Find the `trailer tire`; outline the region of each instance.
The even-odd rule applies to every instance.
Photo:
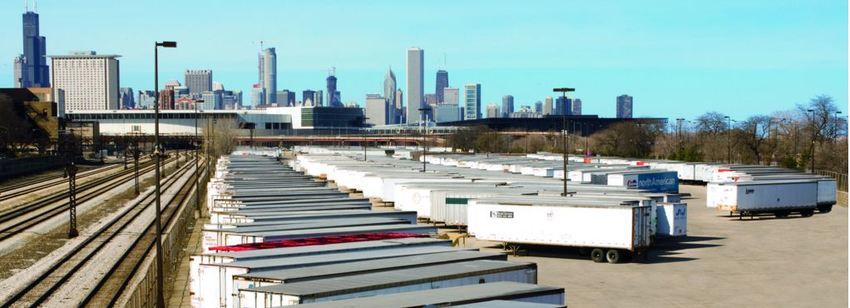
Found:
[[[609,249],[606,253],[605,255],[607,262],[611,264],[615,264],[620,262],[622,256],[620,251],[616,249]]]
[[[774,214],[776,218],[786,218],[788,217],[790,213],[787,211],[775,211]]]
[[[801,210],[801,215],[804,217],[810,217],[814,215],[814,209],[803,209],[805,210]]]
[[[595,248],[591,251],[590,256],[591,260],[597,263],[601,263],[606,261],[606,255],[603,249],[599,248]]]
[[[823,213],[827,213],[831,212],[833,205],[829,204],[827,205],[819,205],[817,206],[818,212]]]

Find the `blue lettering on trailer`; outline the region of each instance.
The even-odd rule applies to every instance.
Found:
[[[654,173],[638,174],[637,176],[636,187],[632,187],[632,183],[627,183],[629,188],[645,189],[654,192],[659,192],[678,193],[678,177],[676,172],[660,172],[658,173]]]

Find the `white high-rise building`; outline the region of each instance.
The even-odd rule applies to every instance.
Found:
[[[261,75],[262,77],[260,87],[263,87],[264,97],[263,104],[272,104],[277,102],[276,98],[277,88],[277,72],[276,63],[277,65],[275,48],[267,48],[263,50],[261,58],[261,64],[262,70]]]
[[[465,92],[465,102],[464,107],[465,113],[464,120],[472,120],[481,118],[481,85],[477,83],[473,84],[467,84],[464,86]]]
[[[443,104],[448,104],[457,106],[459,102],[459,89],[457,88],[443,88]]]
[[[20,55],[14,58],[13,69],[13,74],[14,78],[13,82],[14,88],[23,88],[22,81],[23,76],[24,56]]]
[[[388,124],[388,117],[389,113],[387,100],[383,97],[378,94],[367,94],[365,101],[365,116],[368,118],[366,122],[373,125],[384,125]]]
[[[501,115],[499,106],[494,103],[493,104],[489,104],[487,107],[487,118],[496,118],[501,117]]]
[[[407,50],[407,95],[407,123],[417,123],[423,120],[420,115],[419,109],[423,107],[424,71],[424,50],[419,48],[411,48]]]
[[[53,71],[51,75],[51,84],[55,91],[61,90],[64,94],[65,104],[65,111],[96,110],[114,110],[119,109],[119,66],[118,55],[97,55],[94,51],[89,52],[79,52],[69,55],[51,56],[51,67]]]
[[[553,114],[553,98],[551,97],[546,97],[544,101],[543,109],[542,113],[545,115],[549,115]]]

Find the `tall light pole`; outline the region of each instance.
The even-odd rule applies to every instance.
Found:
[[[731,156],[732,138],[732,128],[731,123],[734,121],[728,116],[724,116],[724,117],[727,121],[727,128],[726,126],[727,132],[727,162],[731,164],[732,162]]]
[[[161,152],[161,147],[159,143],[159,126],[160,94],[158,90],[158,47],[169,48],[177,48],[177,43],[173,41],[164,41],[162,42],[155,42],[155,65],[154,69],[155,73],[155,102],[154,106],[155,114],[155,129],[154,144],[155,148],[154,152],[155,160],[155,221],[156,246],[157,292],[157,307],[161,308],[165,308],[164,295],[164,290],[163,257],[161,241],[161,185],[160,180]]]
[[[678,118],[676,119],[677,123],[677,139],[678,147],[680,152],[679,155],[683,154],[681,152],[683,148],[682,138],[681,133],[682,125],[685,120],[684,118]]]
[[[567,126],[566,124],[567,120],[566,109],[566,98],[567,92],[574,92],[575,88],[563,87],[565,88],[554,88],[553,91],[562,93],[564,108],[562,112],[562,128],[563,150],[563,191],[562,196],[567,197],[568,195],[567,179],[568,169],[567,171],[568,163],[568,148],[566,133]]]
[[[195,192],[196,206],[201,216],[205,213],[200,209],[199,183],[199,154],[198,147],[199,143],[198,134],[198,103],[203,103],[205,100],[195,100],[194,105],[194,153],[195,155],[194,164]]]

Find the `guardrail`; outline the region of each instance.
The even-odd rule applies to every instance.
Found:
[[[837,188],[839,191],[848,192],[848,174],[846,174],[830,171],[822,170],[818,170],[814,172],[819,175],[827,176],[835,178],[837,182]]]

